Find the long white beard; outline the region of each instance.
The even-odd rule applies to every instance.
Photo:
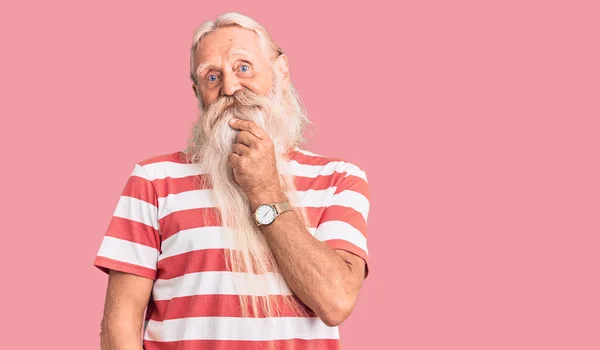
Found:
[[[192,149],[191,159],[200,165],[206,174],[212,190],[212,199],[220,214],[221,225],[231,230],[234,250],[226,250],[226,261],[230,270],[234,272],[247,272],[244,289],[250,288],[254,293],[265,297],[261,298],[251,297],[240,297],[243,312],[246,316],[251,312],[254,316],[261,314],[276,316],[279,312],[279,306],[267,297],[269,293],[267,285],[256,283],[257,279],[252,278],[252,274],[279,273],[277,264],[261,230],[254,221],[252,212],[245,194],[235,180],[231,167],[227,164],[227,160],[239,131],[235,130],[228,125],[232,118],[255,121],[271,138],[275,147],[276,164],[280,177],[280,183],[292,205],[303,221],[307,223],[306,213],[300,205],[290,167],[290,161],[286,155],[299,143],[298,126],[303,121],[294,119],[294,114],[289,112],[288,103],[282,103],[279,81],[277,81],[269,96],[259,96],[247,90],[240,91],[233,97],[225,96],[204,108],[202,117],[195,128],[195,143]],[[304,311],[293,298],[289,298],[289,305],[301,315]]]

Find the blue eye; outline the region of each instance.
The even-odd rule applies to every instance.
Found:
[[[207,78],[209,82],[213,82],[217,80],[219,78],[216,75],[212,74],[207,77]]]
[[[242,65],[240,68],[240,70],[244,73],[248,72],[250,68],[248,65]]]

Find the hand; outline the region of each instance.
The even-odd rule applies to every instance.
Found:
[[[233,146],[233,150],[228,157],[228,164],[233,168],[233,172],[235,179],[247,196],[253,208],[259,204],[279,201],[286,199],[282,194],[278,172],[277,172],[275,152],[272,140],[267,133],[254,122],[245,120],[233,119],[230,123],[231,127],[240,131]]]

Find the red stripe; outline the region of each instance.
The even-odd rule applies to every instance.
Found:
[[[336,173],[332,173],[334,174],[318,176],[314,178],[298,176],[294,176],[294,180],[297,190],[301,191],[312,190],[325,190],[335,185],[337,178],[343,174]]]
[[[156,249],[160,249],[160,237],[158,231],[153,228],[142,223],[119,217],[113,216],[107,229],[106,236],[118,238],[132,242],[151,247]]]
[[[181,178],[169,178],[152,180],[153,182],[157,197],[162,198],[166,197],[171,194],[176,194],[188,191],[212,188],[208,182],[207,178],[207,174],[202,174],[198,175],[194,175]],[[312,190],[325,190],[335,185],[340,176],[344,176],[344,174],[336,173],[330,175],[318,176],[314,178],[298,176],[294,176],[294,180],[297,190],[301,191]]]
[[[184,161],[180,157],[184,154],[180,151],[179,151],[171,153],[157,155],[146,159],[140,162],[137,163],[142,166],[155,163],[169,161],[167,162],[184,163]]]
[[[319,155],[308,155],[303,153],[299,151],[292,151],[289,155],[291,159],[296,161],[301,164],[312,165],[325,165],[331,162],[335,162],[346,161],[341,158],[335,158],[327,157]],[[185,154],[180,151],[170,153],[157,155],[138,162],[138,164],[142,166],[155,163],[168,161],[183,164],[187,162],[181,157]]]
[[[329,245],[332,249],[337,250],[342,250],[347,251],[356,255],[360,257],[364,260],[367,265],[368,263],[368,256],[364,250],[345,240],[335,239],[326,241],[324,242]]]
[[[364,179],[359,177],[350,175],[342,180],[337,184],[337,188],[335,194],[339,193],[345,190],[351,190],[360,193],[369,199],[370,195],[369,191],[368,184]]]
[[[363,215],[359,212],[351,208],[337,205],[332,205],[334,206],[327,207],[320,219],[319,225],[325,222],[332,221],[342,221],[347,223],[351,225],[362,233],[366,237],[366,231],[367,226]]]
[[[205,249],[187,252],[160,260],[157,265],[158,272],[157,277],[159,279],[169,279],[182,276],[189,273],[211,271],[229,271],[224,257],[224,249]]]
[[[198,272],[215,271],[221,272],[228,271],[232,271],[227,266],[225,258],[226,249],[204,249],[191,251],[160,260],[157,265],[158,272],[157,279],[169,279],[182,276],[186,274]],[[267,272],[273,272],[272,268],[267,267]],[[241,270],[237,272],[247,272],[247,270]],[[231,251],[235,254],[240,254],[236,251]]]
[[[207,174],[201,174],[199,175],[193,175],[180,178],[172,178],[168,177],[164,179],[157,179],[153,181],[156,191],[158,197],[162,198],[166,197],[171,194],[176,194],[194,190],[203,189],[209,189],[210,187],[207,182]]]
[[[164,241],[179,231],[194,228],[208,226],[221,226],[220,217],[217,208],[196,208],[194,209],[182,210],[174,212],[166,216],[159,220],[159,225],[162,229],[162,237]]]
[[[152,305],[150,319],[161,322],[167,320],[191,317],[243,317],[242,308],[238,295],[194,295],[196,296],[177,297],[170,300],[151,301]],[[264,296],[258,298],[260,303],[265,302],[269,302],[273,310],[279,310],[277,317],[318,317],[315,313],[307,307],[295,296],[287,296],[277,295],[270,297],[268,301]],[[246,308],[246,315],[254,315],[249,305],[250,301],[250,297],[246,296],[248,304]],[[256,317],[262,318],[266,317],[264,311],[258,310]],[[300,306],[300,310],[295,310],[289,304],[291,301],[295,305]]]
[[[239,252],[223,249],[201,249],[187,252],[159,260],[157,266],[157,279],[170,279],[182,276],[186,274],[212,271],[219,272],[232,271],[227,265],[226,256],[226,251],[230,251],[233,254],[238,254]],[[334,240],[324,241],[335,249],[344,249],[356,254],[366,260],[367,256],[366,252],[353,244],[345,240],[336,239]],[[267,271],[272,273],[273,269],[268,267]],[[239,272],[244,272],[247,270],[243,270]]]
[[[124,262],[119,261],[101,256],[96,256],[94,263],[94,265],[102,271],[106,273],[110,270],[114,270],[132,274],[148,278],[153,280],[156,279],[156,271],[148,268]]]
[[[344,161],[340,158],[332,158],[316,155],[308,155],[297,151],[291,153],[291,159],[296,161],[300,164],[317,166],[318,165],[326,165],[332,162],[339,162]]]
[[[144,349],[149,350],[199,350],[203,349],[220,350],[229,350],[233,349],[240,350],[264,350],[268,349],[285,350],[337,350],[341,348],[339,340],[331,339],[316,339],[312,340],[296,339],[288,340],[274,340],[271,348],[269,342],[263,341],[245,341],[223,340],[195,340],[168,342],[157,342],[144,340]]]
[[[162,229],[162,240],[164,241],[180,231],[194,228],[212,226],[220,226],[221,224],[219,211],[215,208],[196,208],[193,209],[177,211],[170,214],[159,220],[159,225]],[[305,210],[309,219],[309,227],[316,227],[326,207],[306,207]]]
[[[136,176],[130,176],[121,195],[135,198],[146,202],[156,206],[158,205],[158,201],[152,182],[140,177]]]
[[[364,278],[367,278],[370,270],[368,256],[365,251],[347,241],[343,240],[328,240],[330,241],[325,241],[332,249],[337,250],[343,250],[354,254],[362,258],[365,262],[365,273]]]

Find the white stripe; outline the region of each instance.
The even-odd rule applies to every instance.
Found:
[[[158,218],[159,220],[174,212],[192,209],[203,208],[211,208],[215,206],[212,196],[212,189],[204,189],[202,190],[192,190],[175,194],[171,194],[166,197],[162,197],[158,198],[159,209]],[[331,200],[336,190],[336,186],[323,190],[318,190],[298,191],[297,195],[302,206],[309,207],[324,207]],[[288,191],[287,195],[292,195]]]
[[[351,163],[346,162],[342,161],[335,162],[333,161],[325,166],[329,166],[333,163],[340,166],[340,169],[337,169],[336,172],[347,172],[346,176],[354,175],[362,178],[367,181],[366,173],[357,166]],[[305,155],[327,159],[324,155],[318,154],[305,150],[296,147],[295,150]],[[309,177],[314,177],[313,175]]]
[[[210,249],[239,249],[239,242],[231,229],[220,226],[210,226],[206,227],[201,227],[184,230],[178,232],[167,239],[162,244],[162,253],[158,256],[158,261],[178,255],[194,251]],[[315,236],[317,228],[311,227],[307,229],[310,234]]]
[[[159,254],[157,249],[140,244],[117,238],[109,236],[104,236],[98,255],[107,258],[156,270],[156,266],[158,255]]]
[[[362,214],[366,223],[367,221],[370,204],[367,198],[362,194],[358,192],[349,190],[346,190],[334,195],[329,205],[337,205],[351,208]]]
[[[368,178],[367,180],[366,172],[362,170],[358,167],[350,163],[346,163],[344,168],[346,173],[345,177],[351,176],[355,176],[361,178],[367,182],[368,184]]]
[[[131,174],[131,176],[136,176],[144,179],[150,181],[150,179],[148,175],[142,166],[136,164]]]
[[[335,187],[330,187],[324,190],[317,190],[297,191],[297,195],[299,199],[302,206],[307,207],[322,207],[326,206],[328,202],[332,199],[337,188]],[[289,191],[286,195],[290,196]]]
[[[312,178],[316,178],[318,176],[328,176],[336,173],[346,173],[345,177],[351,175],[359,177],[367,181],[366,173],[351,163],[340,161],[334,161],[330,162],[325,165],[313,165],[301,164],[294,160],[293,159],[290,163],[292,173],[297,176]]]
[[[280,274],[269,273],[262,275],[255,275],[250,273],[222,271],[208,271],[202,272],[192,273],[166,280],[164,279],[159,279],[154,282],[153,295],[154,300],[169,300],[175,297],[182,297],[186,296],[219,294],[224,295],[292,295],[291,291],[283,279]]]
[[[239,243],[233,231],[228,228],[220,226],[208,226],[206,227],[201,227],[184,230],[182,230],[171,236],[162,243],[162,253],[158,256],[158,261],[178,255],[194,251],[210,249],[239,249]],[[307,229],[310,234],[315,236],[317,228],[311,227]]]
[[[322,155],[311,152],[307,150],[301,149],[297,147],[296,146],[295,150],[305,155],[317,157],[320,157],[325,158]]]
[[[363,250],[368,254],[366,238],[360,231],[348,223],[341,221],[328,221],[323,223],[317,228],[315,236],[318,240],[324,241],[336,239],[345,240],[353,244]]]
[[[325,190],[316,190],[298,191],[298,196],[301,202],[304,207],[323,207],[337,205],[351,208],[360,213],[365,218],[365,222],[367,221],[370,204],[367,198],[362,194],[358,192],[350,190],[345,190],[339,193],[335,194],[337,187],[333,186]]]
[[[162,244],[162,252],[159,257],[159,261],[166,258],[185,253],[198,250],[213,249],[239,249],[235,235],[232,230],[228,228],[220,226],[208,226],[189,229],[180,231],[167,239]]]
[[[205,173],[197,164],[192,164],[178,163],[167,161],[152,163],[143,166],[144,168],[153,180],[159,179],[172,178],[180,178],[197,175]]]
[[[136,198],[127,196],[121,196],[114,212],[114,216],[123,218],[138,222],[152,227],[158,231],[157,213],[157,209],[154,205]]]
[[[178,319],[166,320],[161,322],[150,320],[146,329],[145,340],[159,341],[210,340],[260,341],[290,339],[339,339],[339,327],[328,327],[319,318],[295,317],[253,318],[227,317],[190,317]]]
[[[347,173],[346,176],[353,175],[367,180],[365,172],[355,165],[351,163],[342,161],[331,161],[324,165],[310,165],[298,163],[296,160],[291,160],[289,164],[295,176],[300,176],[314,178],[318,176],[324,176],[331,175],[336,172],[341,173]],[[152,180],[170,178],[180,178],[198,175],[207,173],[206,171],[196,164],[179,163],[167,161],[148,164],[143,166],[144,171],[147,172],[148,176],[142,176],[145,178],[149,177]],[[312,156],[323,157],[306,151],[300,150],[300,152]]]
[[[215,205],[212,199],[212,190],[208,189],[201,190],[192,190],[175,194],[171,194],[166,197],[157,198],[160,210],[158,216],[159,220],[172,213],[178,211],[200,208],[211,208]]]

